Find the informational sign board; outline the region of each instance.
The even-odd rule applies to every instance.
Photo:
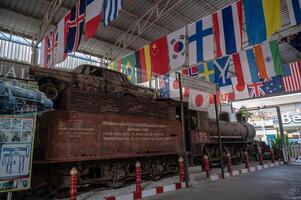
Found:
[[[207,143],[210,142],[210,136],[208,132],[197,130],[191,130],[191,135],[193,144],[203,143]]]
[[[27,189],[30,188],[31,169],[32,161],[32,156],[34,137],[36,115],[32,113],[31,114],[13,115],[0,115],[0,192],[8,192]]]
[[[29,71],[30,65],[19,62],[16,62],[1,58],[0,59],[0,77],[14,78],[21,79],[29,79]]]
[[[301,113],[295,112],[291,112],[282,114],[281,115],[283,126],[285,128],[300,128],[301,126]],[[273,127],[275,128],[279,128],[279,124],[277,116],[275,116],[271,119],[273,119]]]
[[[216,91],[216,85],[207,81],[205,81],[198,77],[193,77],[182,74],[181,79],[182,85],[184,88],[188,88],[201,91],[207,92],[212,94],[214,93],[215,95]]]

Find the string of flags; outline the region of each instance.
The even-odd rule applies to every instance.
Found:
[[[270,36],[281,28],[280,0],[239,0],[217,11],[211,15],[207,16],[180,29],[149,44],[149,51],[144,51],[144,58],[140,59],[136,66],[132,66],[135,72],[139,74],[148,74],[147,79],[131,80],[134,83],[142,83],[139,81],[148,81],[153,76],[164,75],[165,73],[177,71],[186,66],[198,65],[198,68],[203,68],[205,79],[212,81],[215,76],[212,74],[213,60],[218,64],[218,59],[229,55],[235,62],[235,70],[237,70],[239,84],[244,84],[243,80],[248,84],[258,82],[260,78],[269,78],[277,75],[281,75],[282,66],[277,41],[270,42],[265,42]],[[287,0],[289,13],[296,19],[291,24],[297,24],[301,23],[298,18],[301,13],[299,0]],[[249,45],[255,45],[246,51],[242,51],[242,28],[243,20],[242,13],[243,9],[245,13],[245,22]],[[111,63],[110,68],[115,69],[117,64],[122,62],[117,60]],[[160,59],[160,66],[152,61],[155,55]],[[145,60],[149,60],[148,68],[144,69],[142,64]],[[206,73],[210,71],[210,76]],[[274,70],[271,68],[273,64]]]
[[[283,71],[282,75],[278,75],[264,80],[260,78],[257,82],[255,82],[248,84],[238,84],[238,79],[235,75],[227,78],[232,82],[230,84],[219,87],[219,91],[217,92],[218,102],[228,102],[230,101],[261,97],[273,95],[288,93],[301,91],[301,60],[288,64],[283,65]],[[208,109],[208,104],[205,102],[209,102],[209,105],[214,103],[212,94],[208,96],[208,95],[201,91],[194,91],[183,88],[185,96],[189,97],[189,104],[194,104],[189,108],[202,111],[205,109]],[[160,82],[159,87],[160,94],[162,98],[179,98],[179,89],[178,84],[172,84],[176,81],[174,77],[174,72],[169,74],[160,76],[159,78]],[[199,76],[203,72],[195,71],[196,67],[191,67],[182,70],[182,73],[189,76]],[[192,100],[198,95],[201,95],[204,101],[201,101],[205,104],[197,103],[196,104],[196,100]],[[223,62],[227,63],[226,58]],[[194,71],[194,73],[190,73]]]
[[[40,55],[41,65],[46,68],[54,67],[54,65],[64,61],[67,57],[67,54],[71,52],[76,52],[81,40],[83,33],[86,42],[95,35],[100,24],[102,22],[104,26],[106,26],[118,17],[121,7],[124,3],[124,0],[78,0],[74,6],[65,15],[59,22],[45,37],[42,42],[42,50]]]
[[[198,76],[203,79],[217,84],[220,88],[219,97],[226,100],[241,99],[266,95],[281,91],[288,92],[299,90],[299,79],[295,78],[300,75],[300,63],[287,66],[281,63],[278,41],[265,41],[281,28],[280,0],[239,0],[229,5],[170,34],[154,41],[135,52],[111,63],[109,68],[124,73],[134,83],[141,83],[151,80],[152,76],[156,77],[180,70],[185,74],[192,76]],[[66,60],[67,53],[76,51],[83,35],[86,42],[95,35],[98,27],[101,22],[106,26],[114,20],[118,15],[122,5],[122,0],[79,0],[76,4],[46,36],[42,43],[41,61],[45,68]],[[300,0],[286,0],[290,18],[291,25],[297,25],[301,23],[301,15]],[[283,38],[280,42],[287,42],[295,48],[300,51],[300,33],[295,36]],[[245,20],[248,41],[250,46],[246,49],[242,49],[242,28],[243,20]],[[269,90],[275,84],[283,87]],[[245,18],[242,17],[242,10],[245,14]],[[184,65],[190,67],[183,70]],[[284,72],[290,71],[289,75]]]

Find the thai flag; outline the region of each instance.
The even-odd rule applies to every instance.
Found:
[[[103,18],[104,26],[106,26],[110,23],[116,18],[117,18],[119,14],[119,10],[121,10],[122,0],[103,0]]]
[[[247,49],[247,50],[236,53],[232,55],[235,71],[237,78],[238,83],[239,85],[250,84],[259,82],[258,70],[254,53],[253,54],[253,49]]]
[[[289,14],[291,25],[293,25],[300,24],[301,22],[301,0],[287,0],[287,3]]]
[[[81,37],[84,25],[85,17],[86,4],[86,0],[79,0],[81,1],[77,2],[75,6],[71,9],[70,14],[70,18],[67,22],[66,24],[68,31],[67,35],[66,52],[74,52],[76,51],[81,39]]]
[[[90,38],[94,36],[96,34],[101,18],[102,10],[103,0],[86,0],[86,10],[85,29],[85,37],[86,41]]]
[[[212,15],[213,22],[213,26],[215,35],[217,49],[216,50],[217,57],[219,57],[227,55],[232,54],[239,51],[241,49],[242,43],[242,2],[241,0],[229,6],[218,11]]]

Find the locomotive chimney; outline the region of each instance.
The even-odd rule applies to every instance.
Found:
[[[220,112],[219,116],[219,120],[223,121],[230,122],[230,114],[227,112]]]

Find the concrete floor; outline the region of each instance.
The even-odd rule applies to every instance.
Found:
[[[265,169],[239,176],[233,177],[220,181],[214,182],[195,188],[184,189],[158,195],[153,197],[145,198],[145,200],[301,200],[301,165],[283,165],[279,166],[276,166],[272,168]]]

